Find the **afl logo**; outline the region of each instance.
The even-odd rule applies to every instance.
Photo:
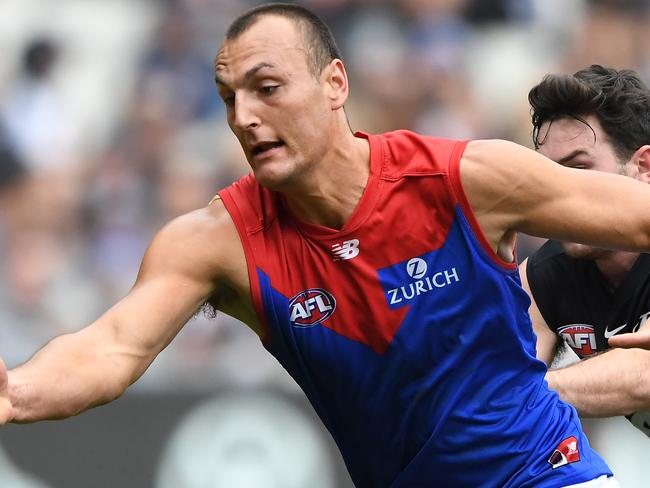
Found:
[[[570,324],[558,328],[558,333],[578,356],[582,358],[597,354],[597,344],[593,326],[588,324]]]
[[[406,269],[409,275],[413,278],[417,280],[422,278],[426,274],[427,270],[427,263],[423,259],[419,258],[412,258],[407,262]]]
[[[289,304],[290,320],[291,325],[298,327],[311,327],[324,321],[330,317],[334,312],[336,306],[336,302],[333,296],[325,290],[318,288],[313,288],[301,292],[291,299]]]

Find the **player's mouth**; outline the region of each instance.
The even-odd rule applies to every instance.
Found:
[[[255,144],[252,148],[251,152],[253,159],[260,159],[272,156],[279,151],[279,149],[285,145],[284,141],[279,140],[275,141],[266,141]]]

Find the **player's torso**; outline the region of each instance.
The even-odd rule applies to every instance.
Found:
[[[608,349],[607,340],[614,335],[637,331],[650,316],[650,256],[642,253],[618,287],[614,290],[598,268],[593,260],[574,259],[567,257],[558,242],[548,242],[531,263],[530,285],[537,304],[546,322],[582,360]]]
[[[414,480],[436,480],[439,486],[522,486],[521,481],[539,476],[540,485],[551,470],[549,458],[567,432],[568,421],[574,414],[571,408],[557,409],[557,397],[543,388],[544,365],[535,359],[534,339],[527,311],[529,300],[520,285],[515,265],[508,270],[496,264],[473,235],[450,182],[446,163],[464,147],[445,142],[440,151],[415,150],[398,154],[377,137],[371,141],[371,179],[358,206],[343,229],[335,230],[297,222],[279,195],[263,192],[256,196],[258,210],[238,224],[244,231],[253,299],[267,328],[265,346],[298,382],[339,445],[353,478],[361,486],[413,486]],[[546,426],[544,433],[534,429],[541,418]],[[558,472],[574,474],[571,465]],[[238,205],[224,193],[232,209]]]

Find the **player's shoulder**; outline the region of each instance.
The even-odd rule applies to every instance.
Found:
[[[499,139],[477,139],[468,141],[462,155],[463,166],[471,167],[471,171],[488,175],[492,173],[508,179],[521,180],[524,175],[534,168],[538,171],[546,171],[554,165],[549,160],[537,152],[523,145],[510,141]]]
[[[233,226],[232,220],[223,202],[219,196],[216,196],[209,204],[202,208],[194,210],[173,219],[166,224],[160,232],[163,236],[168,237],[178,238],[183,236],[187,239],[210,239],[216,234],[227,234]]]
[[[251,172],[219,192],[219,197],[226,209],[234,219],[239,228],[245,228],[247,232],[253,232],[266,227],[276,219],[281,205],[279,194],[259,184]]]
[[[184,268],[201,266],[216,273],[227,264],[232,257],[241,253],[241,244],[236,228],[222,201],[217,197],[205,207],[187,213],[175,218],[169,222],[157,233],[152,242],[147,253],[151,258]]]
[[[446,172],[450,161],[455,158],[459,159],[468,141],[423,135],[407,130],[397,130],[378,135],[385,158],[390,163],[384,172],[389,176],[398,176],[402,173],[419,174]]]

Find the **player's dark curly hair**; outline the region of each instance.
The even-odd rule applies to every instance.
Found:
[[[271,15],[283,16],[295,22],[304,38],[307,58],[311,73],[317,77],[326,66],[334,59],[342,59],[334,38],[327,24],[314,13],[299,5],[284,3],[272,3],[259,6],[245,12],[232,22],[226,33],[226,40],[235,39],[247,30],[262,16]]]
[[[633,70],[617,70],[597,65],[593,65],[572,75],[560,74],[550,74],[545,76],[541,82],[530,90],[528,97],[531,107],[533,130],[533,142],[537,150],[544,142],[545,135],[540,134],[541,124],[565,117],[573,118],[584,123],[593,130],[585,121],[585,117],[593,115],[598,119],[604,131],[608,136],[618,158],[622,161],[627,161],[639,147],[650,143],[650,91]]]

